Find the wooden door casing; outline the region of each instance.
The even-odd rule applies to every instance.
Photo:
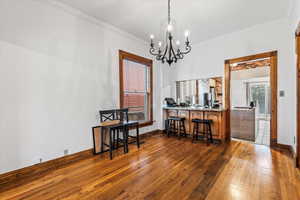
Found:
[[[231,65],[237,63],[245,62],[253,60],[261,59],[266,58],[270,58],[270,83],[272,100],[271,103],[271,117],[270,130],[271,134],[270,141],[271,146],[276,146],[277,144],[277,107],[278,101],[277,103],[278,85],[278,79],[277,81],[278,75],[277,69],[278,61],[278,52],[276,51],[270,51],[272,52],[267,52],[248,56],[231,59],[225,60],[225,70],[224,68],[225,74],[225,109],[227,110],[226,123],[226,139],[230,140],[231,136],[230,119],[230,110],[231,106],[230,95],[230,91],[231,69]]]
[[[296,32],[296,50],[297,64],[296,62],[297,78],[297,115],[297,142],[296,159],[296,167],[300,168],[300,23]]]

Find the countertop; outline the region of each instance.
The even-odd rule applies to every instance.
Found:
[[[195,107],[191,106],[187,107],[173,107],[163,106],[163,109],[166,110],[185,110],[198,111],[217,112],[221,112],[227,110],[223,108],[216,108],[218,109],[211,108]]]

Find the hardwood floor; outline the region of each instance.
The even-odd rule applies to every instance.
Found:
[[[267,147],[233,140],[230,144],[211,145],[207,147],[205,143],[198,143],[192,144],[190,139],[167,138],[161,135],[157,135],[147,139],[138,151],[135,145],[130,145],[130,152],[124,156],[122,150],[116,152],[112,161],[108,159],[108,154],[97,156],[77,162],[63,168],[50,172],[42,177],[38,177],[34,180],[21,186],[6,190],[2,188],[0,195],[0,199],[36,199],[40,200],[67,199],[78,199],[83,200],[87,199],[112,200],[127,199],[131,200],[138,199],[145,199],[182,200],[186,199],[229,200],[267,200],[271,199],[294,200],[300,199],[300,175],[298,170],[294,168],[290,155],[284,150],[271,150]]]

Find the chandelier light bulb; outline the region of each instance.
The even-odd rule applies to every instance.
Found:
[[[152,33],[150,36],[150,39],[154,40],[152,39],[154,39],[154,35]]]
[[[185,36],[186,38],[189,37],[189,33],[190,34],[188,30],[185,31]]]
[[[160,40],[158,43],[159,48],[160,47],[162,46],[162,42]]]
[[[177,47],[178,46],[180,45],[180,41],[178,39],[176,42]]]
[[[171,32],[173,30],[173,26],[170,24],[168,24],[167,29],[168,32]]]

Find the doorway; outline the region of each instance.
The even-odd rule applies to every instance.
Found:
[[[225,61],[225,107],[227,111],[226,138],[229,140],[233,137],[237,137],[255,142],[255,143],[273,146],[277,145],[277,51],[273,51],[239,58],[231,59]],[[244,89],[239,89],[240,94],[234,92],[237,87]]]
[[[231,137],[234,139],[239,139],[249,141],[258,144],[270,146],[270,107],[271,103],[270,92],[270,60],[265,58],[264,63],[265,64],[260,66],[261,60],[256,60],[248,61],[245,63],[231,64],[231,87],[230,89],[231,105],[230,109],[231,113],[230,117],[231,123]],[[240,67],[245,65],[247,63],[247,67]]]

